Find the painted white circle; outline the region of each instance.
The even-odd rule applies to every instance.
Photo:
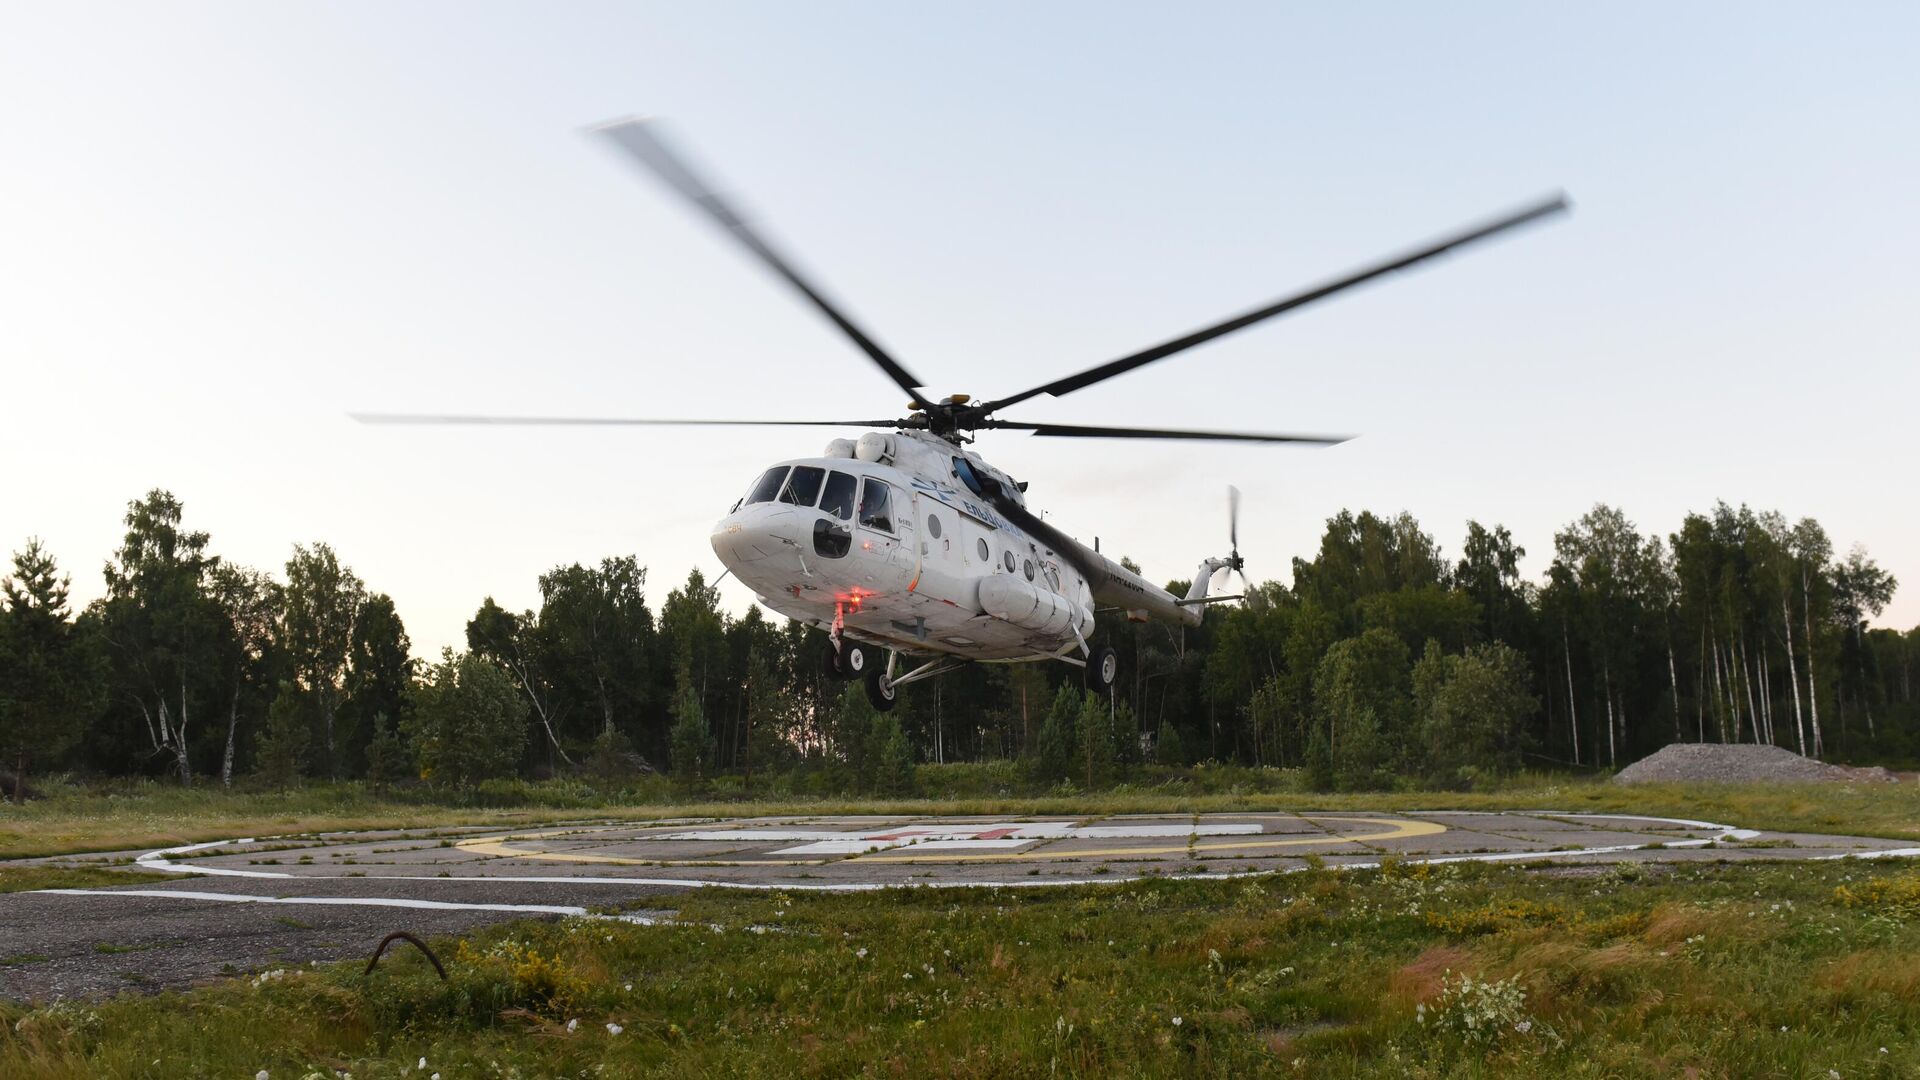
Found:
[[[583,916],[603,885],[857,891],[902,887],[1007,887],[1123,881],[1165,872],[1176,864],[1211,862],[1209,878],[1298,871],[1316,854],[1329,869],[1378,867],[1382,841],[1410,864],[1575,862],[1683,859],[1713,846],[1767,835],[1706,821],[1559,810],[1356,812],[1303,811],[1206,815],[1149,814],[1090,819],[1057,815],[1008,818],[916,816],[647,820],[457,826],[405,836],[369,833],[210,841],[147,852],[134,860],[141,869],[203,878],[274,879],[272,892],[168,891],[124,887],[79,893],[182,901],[478,909]],[[1920,848],[1875,838],[1798,836],[1795,848],[1752,852],[1754,859],[1814,860],[1920,858]],[[473,882],[497,894],[514,884],[575,885],[578,893],[558,896],[543,890],[532,904],[463,904],[441,898],[441,890]],[[300,896],[298,881],[347,876],[396,892],[396,896]],[[320,865],[268,865],[259,855],[291,846],[306,848]],[[713,843],[750,851],[746,863],[713,863]],[[431,883],[435,898],[409,895],[405,882]],[[1483,848],[1476,834],[1500,838]],[[350,854],[349,866],[327,865]]]
[[[855,646],[848,646],[845,656],[845,662],[848,670],[857,673],[863,671],[865,667],[865,651]]]

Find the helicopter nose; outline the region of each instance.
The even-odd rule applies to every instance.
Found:
[[[721,561],[739,573],[743,568],[772,559],[791,558],[799,549],[799,522],[794,507],[779,503],[763,503],[740,508],[717,523],[710,539],[713,549]]]

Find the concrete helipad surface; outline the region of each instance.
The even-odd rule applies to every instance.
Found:
[[[523,829],[483,828],[251,838],[63,861],[132,861],[152,880],[115,888],[0,894],[0,997],[45,998],[162,986],[293,962],[363,955],[391,929],[449,934],[507,918],[570,915],[618,907],[639,921],[670,916],[674,895],[695,887],[799,890],[865,890],[895,887],[1018,887],[1118,881],[1157,875],[1226,875],[1294,870],[1314,859],[1332,866],[1365,867],[1391,856],[1408,861],[1570,862],[1868,858],[1920,855],[1920,849],[1874,838],[1757,832],[1726,824],[1636,816],[1531,811],[994,817],[806,817],[579,823]]]

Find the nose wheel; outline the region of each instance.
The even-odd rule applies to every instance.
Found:
[[[837,650],[831,642],[822,653],[822,670],[825,675],[834,680],[848,680],[864,676],[872,665],[868,653],[860,646],[850,641],[842,640]]]

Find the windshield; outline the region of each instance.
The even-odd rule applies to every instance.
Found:
[[[811,507],[817,498],[825,472],[823,468],[812,466],[795,466],[780,496],[780,500],[794,505]]]
[[[753,486],[745,501],[749,505],[772,501],[780,491],[788,470],[788,466],[777,466],[767,470]]]
[[[819,509],[843,521],[852,519],[857,485],[857,477],[833,470],[827,477]]]

